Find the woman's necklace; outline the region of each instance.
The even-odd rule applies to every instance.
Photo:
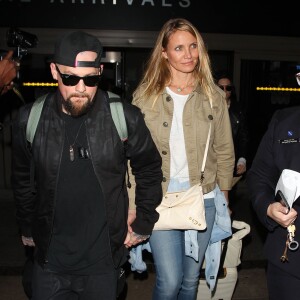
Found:
[[[75,138],[72,144],[70,142],[68,137],[67,130],[66,132],[66,136],[68,143],[69,145],[70,143],[69,149],[70,160],[72,163],[75,159],[74,150],[74,146],[76,143],[77,139],[79,135],[79,133],[84,122],[83,120],[82,123],[80,125]]]
[[[173,84],[168,85],[171,87],[173,87],[177,90],[176,91],[180,93],[181,92],[189,87],[193,87],[194,86],[194,82],[192,83],[186,83],[188,84],[182,87],[178,86],[177,86]]]

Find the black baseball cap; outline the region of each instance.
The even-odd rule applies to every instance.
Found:
[[[81,31],[74,31],[76,32],[67,33],[61,36],[57,41],[55,45],[55,50],[54,55],[53,62],[63,65],[73,67],[93,67],[98,68],[100,67],[101,57],[103,50],[103,48],[99,40],[94,36],[85,32]],[[90,51],[98,53],[95,61],[77,61],[76,58],[79,52]]]

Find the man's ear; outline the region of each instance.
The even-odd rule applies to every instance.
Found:
[[[103,71],[104,67],[104,65],[102,63],[100,66],[100,71],[99,69],[100,75],[101,75]]]
[[[52,76],[54,80],[59,80],[57,78],[58,74],[56,73],[58,73],[56,69],[56,67],[54,63],[52,63],[50,64],[50,68],[52,75]]]

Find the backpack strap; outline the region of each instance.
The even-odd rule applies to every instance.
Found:
[[[123,105],[121,102],[110,102],[110,107],[113,120],[119,135],[121,140],[124,142],[125,141],[128,139],[127,127],[125,118],[124,114]]]
[[[45,101],[48,95],[49,94],[45,94],[36,99],[33,104],[30,110],[29,115],[27,122],[26,129],[26,138],[29,144],[29,147],[31,147],[40,118],[42,109]],[[31,157],[30,166],[30,182],[31,190],[34,194],[35,192],[35,174],[34,161],[33,157]]]
[[[123,104],[119,96],[110,92],[107,92],[109,99],[110,107],[113,120],[121,140],[126,141],[128,137],[127,126],[124,113]],[[43,106],[48,94],[45,94],[35,100],[31,109],[27,123],[26,132],[26,137],[29,143],[32,144],[38,124]]]
[[[35,134],[39,121],[42,109],[45,101],[48,95],[49,94],[46,94],[41,96],[35,100],[31,109],[27,123],[26,130],[26,135],[27,141],[31,144],[32,144]]]
[[[128,133],[126,121],[125,117],[123,104],[121,99],[119,95],[107,91],[110,107],[112,118],[119,135],[122,142],[123,142],[124,148],[124,152],[126,152],[128,136]],[[129,177],[128,164],[126,163],[127,182],[126,185],[129,188],[131,188],[130,178]]]
[[[117,95],[110,92],[107,92],[109,99],[110,108],[112,117],[120,138],[123,142],[127,141],[128,137],[127,125],[126,123],[123,105],[121,98]]]

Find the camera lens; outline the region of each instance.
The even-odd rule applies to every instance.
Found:
[[[30,33],[14,28],[10,28],[7,32],[7,46],[10,47],[32,48],[36,47],[38,40],[36,35]]]

